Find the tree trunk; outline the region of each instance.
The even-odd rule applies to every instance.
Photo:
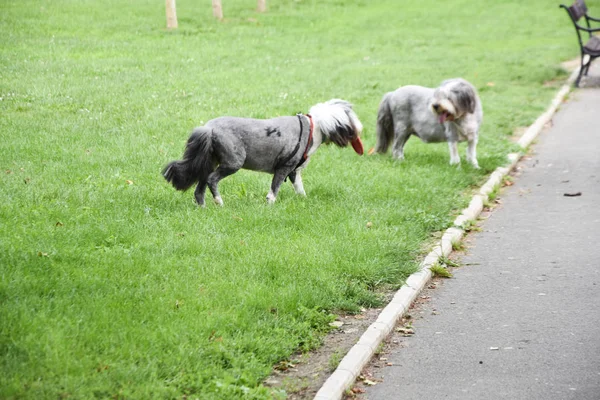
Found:
[[[257,11],[262,13],[266,11],[266,0],[258,0],[257,5]]]
[[[175,0],[166,0],[166,11],[167,25],[167,29],[176,29],[178,26],[176,11],[176,7]]]
[[[213,12],[213,16],[219,19],[219,20],[223,19],[223,13],[222,9],[221,0],[212,0]]]

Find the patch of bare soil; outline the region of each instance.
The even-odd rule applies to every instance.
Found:
[[[588,75],[582,77],[579,87],[582,88],[600,88],[600,76],[597,75],[597,72],[600,68],[596,64],[592,63],[590,70]],[[581,66],[581,62],[580,57],[561,63],[561,67],[568,71],[572,71]],[[549,84],[546,86],[554,86],[551,80],[544,85]]]

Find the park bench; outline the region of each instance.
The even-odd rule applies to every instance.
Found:
[[[595,58],[600,57],[600,37],[592,35],[595,32],[600,32],[600,28],[592,28],[589,21],[600,22],[600,19],[589,16],[587,7],[584,0],[576,0],[569,8],[565,5],[559,5],[566,10],[575,27],[581,51],[581,64],[578,76],[575,82],[575,87],[579,86],[580,81],[583,76],[588,74],[589,68],[592,62]],[[587,27],[582,26],[579,22],[584,17]],[[586,37],[582,31],[587,33],[590,38]],[[587,55],[587,62],[585,60]]]

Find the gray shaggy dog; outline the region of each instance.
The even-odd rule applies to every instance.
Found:
[[[479,130],[483,117],[482,105],[476,90],[472,84],[461,78],[445,80],[437,89],[411,85],[402,87],[393,92],[385,94],[379,106],[376,131],[377,139],[375,151],[379,153],[386,153],[391,143],[393,157],[401,161],[404,157],[404,145],[411,135],[418,136],[424,143],[442,142],[447,141],[449,145],[451,165],[460,163],[457,145],[459,141],[468,141],[466,158],[475,168],[479,168],[476,155],[476,148]]]
[[[195,196],[197,204],[203,207],[206,188],[210,190],[217,205],[224,205],[218,189],[219,181],[243,168],[274,174],[267,198],[269,204],[273,203],[284,180],[289,177],[297,194],[305,195],[300,171],[307,165],[310,157],[322,143],[334,143],[342,148],[350,144],[359,155],[363,155],[363,147],[360,137],[363,127],[353,110],[351,104],[343,100],[334,99],[313,106],[307,115],[285,116],[265,120],[231,117],[220,117],[207,122],[204,126],[195,128],[188,140],[183,159],[169,163],[162,172],[164,178],[178,190],[185,191],[196,183]]]

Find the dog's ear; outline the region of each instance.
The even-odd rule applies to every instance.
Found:
[[[460,110],[466,113],[474,113],[476,106],[476,94],[474,88],[469,84],[465,82],[461,82],[453,87],[452,91],[456,97],[457,104],[456,105]]]
[[[354,122],[353,113],[352,109],[351,108],[349,109],[345,109],[345,114],[346,112],[349,121],[350,129],[347,130],[350,139],[357,137],[359,134],[358,130]]]

